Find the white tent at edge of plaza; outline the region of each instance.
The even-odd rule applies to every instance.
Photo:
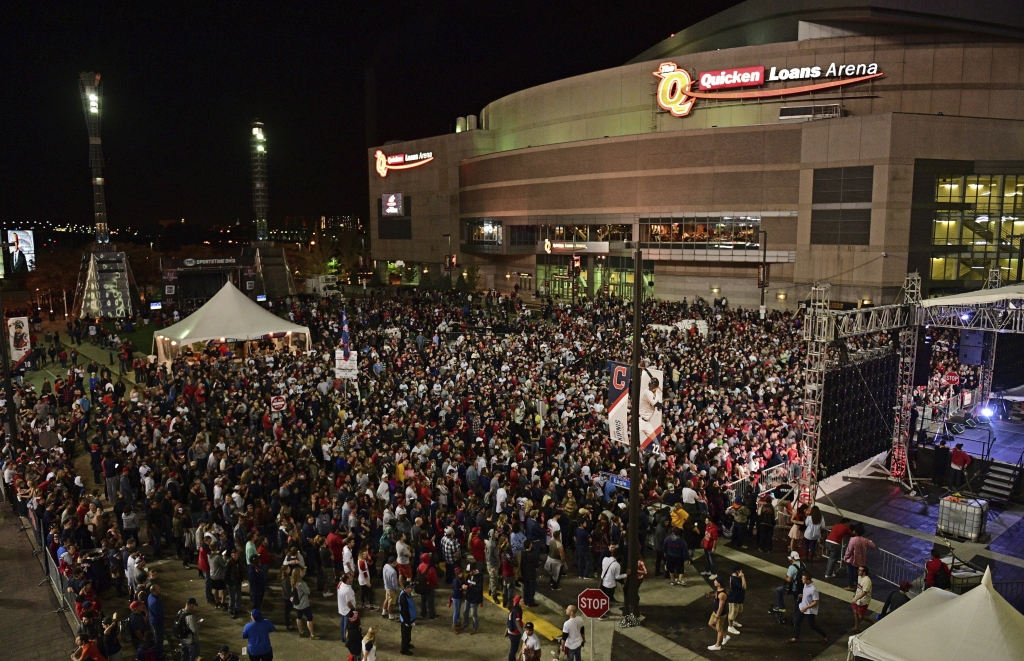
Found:
[[[159,362],[166,364],[171,362],[183,345],[213,340],[226,341],[256,340],[274,334],[289,333],[293,336],[304,335],[307,350],[310,346],[309,329],[281,318],[263,308],[240,291],[229,280],[219,292],[200,308],[178,323],[155,332],[153,340]]]
[[[876,661],[1024,661],[1024,615],[1019,612],[994,589],[990,569],[986,569],[982,583],[960,596],[945,590],[930,588],[860,634],[849,638],[849,657]]]

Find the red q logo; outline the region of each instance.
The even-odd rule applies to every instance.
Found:
[[[624,366],[615,366],[612,375],[612,387],[618,390],[624,390],[627,386],[627,368]]]

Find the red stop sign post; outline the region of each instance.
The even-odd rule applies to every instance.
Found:
[[[589,618],[591,618],[591,638],[590,653],[591,661],[594,659],[594,645],[593,643],[596,639],[594,633],[594,620],[602,617],[609,611],[610,605],[609,597],[600,589],[590,588],[580,593],[578,597],[578,607],[581,612]]]
[[[950,386],[959,384],[960,380],[958,373],[954,372],[946,372],[943,376],[943,381],[945,384]]]
[[[277,411],[282,411],[285,407],[285,398],[279,394],[278,396],[274,396],[271,400],[271,406],[272,410]]]
[[[602,590],[591,588],[585,590],[578,595],[578,607],[581,612],[588,617],[595,619],[604,616],[608,611],[610,607],[610,601],[608,597]]]

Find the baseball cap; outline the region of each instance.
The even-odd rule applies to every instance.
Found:
[[[193,597],[189,597],[187,600],[186,604],[189,605],[198,605],[197,599]]]
[[[134,609],[142,607],[142,603],[138,601],[134,601],[129,604],[130,609],[134,610]]]
[[[254,621],[261,621],[263,618],[261,610],[256,608],[251,611],[251,616]]]
[[[230,653],[230,647],[227,645],[221,645],[219,649],[220,654],[221,653]]]
[[[788,555],[789,559],[794,560],[799,560],[801,556],[798,552],[794,551],[793,551]]]

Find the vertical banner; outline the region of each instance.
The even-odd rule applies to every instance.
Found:
[[[608,361],[610,376],[608,402],[608,420],[610,439],[613,444],[629,445],[629,432],[628,421],[630,380],[631,366],[621,363]]]
[[[651,369],[643,369],[641,376],[641,386],[639,407],[640,449],[641,453],[661,452],[662,420],[661,404],[663,400],[663,370]]]
[[[28,320],[28,317],[14,317],[7,320],[8,328],[7,327],[10,349],[10,355],[15,370],[29,357],[31,349]]]

